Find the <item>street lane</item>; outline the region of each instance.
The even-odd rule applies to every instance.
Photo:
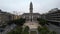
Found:
[[[10,24],[12,25],[7,25],[2,33],[1,31],[0,34],[7,34],[7,32],[9,32],[17,26],[14,24]]]
[[[49,23],[49,25],[45,25],[50,29],[48,30],[54,31],[58,34],[60,34],[60,27],[57,26]]]

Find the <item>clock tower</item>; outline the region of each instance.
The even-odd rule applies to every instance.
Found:
[[[33,5],[31,1],[30,4],[30,13],[33,13]]]

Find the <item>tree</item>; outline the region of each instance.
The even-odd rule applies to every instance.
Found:
[[[20,19],[9,21],[8,25],[9,23],[9,25],[13,23],[14,23],[21,26],[25,23],[25,19],[21,18]]]
[[[47,20],[40,18],[36,19],[40,22],[38,23],[43,26],[43,25],[47,24]]]
[[[38,27],[39,34],[48,34],[49,32],[48,28],[46,27]]]
[[[42,27],[38,26],[38,30],[39,34],[40,34],[41,28]]]
[[[29,34],[29,33],[28,30],[29,32],[29,27],[27,26],[26,26],[23,32],[23,34]]]
[[[17,28],[7,33],[8,34],[21,34],[22,30],[22,27],[17,27]]]
[[[49,33],[51,34],[58,34],[54,31],[53,31],[51,32]]]

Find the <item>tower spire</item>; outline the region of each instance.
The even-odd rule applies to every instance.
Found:
[[[30,4],[30,13],[33,13],[33,5],[31,1]]]

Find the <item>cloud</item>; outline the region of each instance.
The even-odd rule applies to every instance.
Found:
[[[4,0],[0,0],[0,9],[10,12],[16,11],[21,13],[28,12],[29,12],[29,5],[31,1],[32,1],[34,10],[34,12],[41,13],[45,13],[54,8],[60,8],[60,3],[59,5],[60,1],[60,0]]]

